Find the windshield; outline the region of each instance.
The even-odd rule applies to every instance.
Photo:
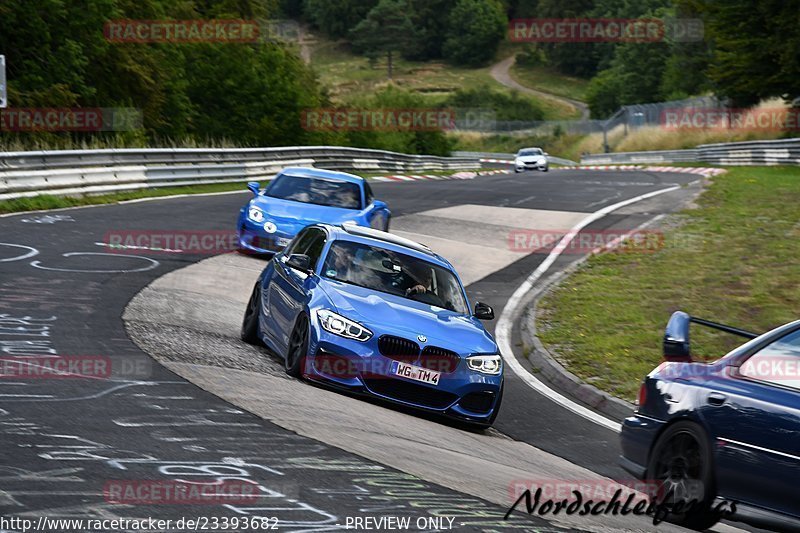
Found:
[[[360,187],[355,183],[333,179],[329,179],[288,175],[279,175],[267,188],[264,194],[269,197],[306,203],[349,209],[361,209],[361,196]]]
[[[467,306],[460,283],[454,274],[448,270],[412,256],[360,243],[348,241],[334,241],[326,258],[322,271],[324,276],[331,279],[406,298],[462,314],[468,314]]]
[[[542,150],[540,149],[529,149],[525,150],[521,150],[518,155],[521,156],[533,156],[542,155]]]

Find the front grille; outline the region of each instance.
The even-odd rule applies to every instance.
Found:
[[[369,389],[376,394],[405,402],[437,409],[443,409],[454,403],[458,396],[452,393],[405,381],[401,379],[371,374],[364,377],[364,382]]]
[[[378,347],[381,354],[386,357],[395,360],[408,363],[414,363],[419,357],[420,349],[418,344],[413,341],[404,338],[387,335],[379,337],[378,343]]]
[[[485,391],[483,392],[476,392],[470,393],[463,397],[459,404],[459,406],[469,411],[477,413],[487,413],[491,408],[494,402],[495,396],[494,392]]]
[[[452,351],[433,346],[428,346],[423,349],[420,364],[424,368],[444,373],[451,373],[455,371],[460,361],[459,355]]]
[[[253,238],[251,242],[252,246],[264,250],[268,250],[278,252],[282,251],[284,247],[279,245],[276,238],[268,237],[264,237],[256,235]]]

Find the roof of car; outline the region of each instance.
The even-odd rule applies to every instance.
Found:
[[[327,229],[334,238],[378,245],[387,249],[409,255],[432,262],[454,271],[453,267],[447,260],[424,245],[397,235],[379,230],[351,224],[346,224],[342,226],[335,226],[324,224],[319,224]]]
[[[296,176],[309,177],[327,179],[335,179],[360,184],[366,181],[362,177],[344,172],[306,167],[289,167],[282,170],[281,174]]]

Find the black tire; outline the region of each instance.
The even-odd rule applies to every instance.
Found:
[[[546,166],[543,170],[543,172],[548,172],[549,170],[549,165],[547,168]]]
[[[288,375],[298,378],[302,377],[302,369],[308,352],[309,328],[308,317],[304,314],[300,314],[290,337],[289,345],[285,360],[285,370]]]
[[[259,328],[259,317],[261,310],[261,285],[259,280],[255,285],[252,292],[246,308],[241,328],[240,336],[243,341],[252,345],[263,346],[263,341],[261,340]]]
[[[391,216],[387,216],[384,224],[383,231],[388,232],[390,231],[390,228]]]
[[[690,421],[680,421],[668,427],[657,440],[650,454],[647,467],[647,480],[659,486],[658,502],[674,503],[680,500],[686,501],[694,498],[697,502],[689,511],[678,514],[672,513],[665,517],[667,521],[687,528],[700,531],[710,528],[720,520],[719,514],[714,512],[712,507],[715,496],[712,453],[708,439],[702,427]],[[670,497],[670,489],[675,491]]]

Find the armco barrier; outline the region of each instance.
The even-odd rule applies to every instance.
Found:
[[[734,165],[800,165],[800,138],[788,139],[723,143],[701,145],[694,149],[665,151],[625,152],[602,154],[592,154],[582,157],[581,164],[595,165],[612,164],[700,162],[710,164],[729,166]]]
[[[0,200],[44,194],[59,195],[101,193],[144,188],[262,180],[273,176],[283,168],[289,166],[310,166],[338,170],[409,172],[476,169],[481,165],[476,157],[444,157],[402,154],[379,150],[320,146],[314,147],[257,148],[249,149],[133,149],[107,150],[18,152],[0,153]]]

